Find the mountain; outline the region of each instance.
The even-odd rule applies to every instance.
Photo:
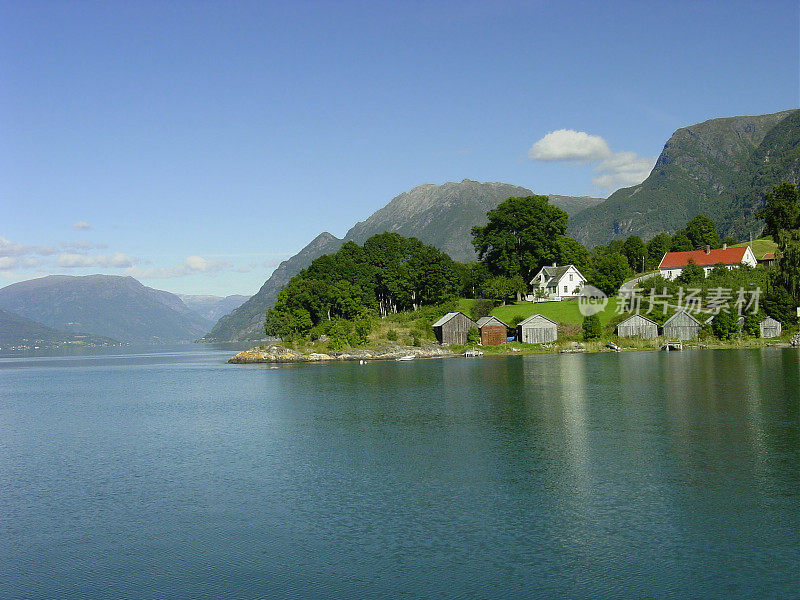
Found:
[[[714,119],[677,130],[666,144],[649,177],[639,185],[618,190],[603,203],[580,212],[570,222],[568,233],[586,245],[591,246],[635,234],[648,239],[661,232],[673,233],[697,214],[705,214],[715,221],[721,234],[745,239],[752,233],[755,238],[764,225],[752,214],[763,205],[765,193],[783,181],[800,182],[800,110],[790,110],[772,114]]]
[[[119,343],[114,340],[97,336],[60,331],[14,313],[0,309],[0,350],[5,350],[10,346],[31,348],[36,347],[52,347],[67,344],[75,344],[96,346],[113,345]]]
[[[102,336],[129,343],[172,343],[196,340],[211,324],[188,308],[179,297],[171,293],[147,287],[131,277],[92,275],[80,277],[55,275],[13,284],[0,289],[0,308],[11,311],[52,328]]]
[[[224,297],[209,295],[196,295],[179,294],[177,295],[188,308],[199,314],[202,318],[215,323],[223,316],[235,309],[248,300],[249,296],[239,295],[231,295]]]
[[[459,183],[425,184],[397,196],[367,219],[355,224],[341,240],[326,232],[322,233],[298,253],[280,265],[257,293],[236,310],[221,318],[203,341],[254,340],[264,338],[263,324],[266,311],[274,302],[280,289],[295,275],[319,256],[335,252],[347,241],[353,241],[360,244],[373,235],[389,231],[405,236],[415,237],[442,250],[458,261],[466,262],[477,258],[471,243],[471,227],[486,224],[486,213],[511,196],[528,196],[534,194],[530,189],[503,183],[483,183],[466,179]],[[604,201],[600,198],[557,196],[550,196],[551,203],[564,209],[571,217]]]

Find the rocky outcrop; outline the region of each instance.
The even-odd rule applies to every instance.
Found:
[[[262,346],[241,352],[229,359],[228,363],[235,364],[280,363],[298,363],[332,361],[359,361],[394,360],[405,357],[412,356],[416,358],[429,358],[455,356],[453,352],[445,347],[430,343],[419,347],[390,344],[375,348],[356,348],[338,352],[323,353],[313,352],[303,352],[278,345]]]

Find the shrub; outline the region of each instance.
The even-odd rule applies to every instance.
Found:
[[[480,340],[480,334],[478,328],[472,327],[469,331],[467,335],[467,344],[477,344]]]
[[[764,317],[763,314],[751,313],[747,315],[746,314],[743,325],[743,333],[752,337],[759,338],[761,334],[760,328],[760,324]]]
[[[594,314],[584,317],[582,330],[583,332],[583,340],[589,340],[601,338],[602,328],[599,316],[600,315]]]
[[[737,315],[729,311],[722,311],[715,316],[711,323],[712,331],[717,338],[721,340],[728,340],[734,338],[739,332],[739,325]]]
[[[386,335],[386,339],[390,341],[396,341],[398,340],[398,336],[397,332],[393,329],[389,329]]]

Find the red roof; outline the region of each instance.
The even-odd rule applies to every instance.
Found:
[[[748,246],[723,249],[712,249],[707,253],[703,250],[676,252],[669,252],[665,254],[659,266],[660,269],[671,268],[682,268],[686,266],[691,258],[698,266],[712,266],[718,263],[723,263],[727,265],[740,264],[745,256]]]
[[[775,253],[766,253],[762,256],[761,260],[774,260],[775,258]]]

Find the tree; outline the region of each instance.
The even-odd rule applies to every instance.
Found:
[[[772,284],[767,290],[763,300],[763,307],[765,312],[770,316],[781,322],[785,326],[791,326],[797,322],[796,309],[797,304],[791,294],[780,284]]]
[[[692,249],[704,249],[707,245],[711,248],[721,248],[721,241],[715,225],[714,221],[705,215],[698,215],[688,222],[684,230],[692,245]]]
[[[729,247],[734,246],[738,243],[737,239],[729,235],[725,236],[723,240],[722,239],[723,244]]]
[[[800,230],[795,229],[790,231],[780,231],[778,235],[778,240],[780,257],[778,260],[778,265],[776,278],[778,283],[787,290],[796,301],[800,301]]]
[[[598,314],[593,314],[584,317],[582,326],[583,338],[585,340],[599,339],[602,333],[602,328],[599,316]]]
[[[473,245],[478,253],[480,260],[484,261],[492,274],[508,277],[521,276],[526,282],[530,280],[537,270],[544,265],[557,261],[559,256],[559,240],[566,232],[568,217],[566,212],[549,204],[547,196],[532,196],[528,197],[511,197],[487,213],[488,221],[486,226],[472,227]]]
[[[647,244],[647,267],[651,269],[656,268],[660,263],[665,253],[670,251],[672,243],[672,237],[665,233],[660,233],[651,239]]]
[[[719,340],[729,340],[739,334],[739,325],[737,316],[732,312],[723,310],[714,317],[711,323],[712,332]]]
[[[725,277],[729,274],[729,270],[723,261],[718,263],[716,263],[709,274],[709,277],[719,278],[720,277]]]
[[[627,260],[623,255],[616,252],[603,252],[594,256],[591,269],[588,272],[588,281],[609,296],[617,293],[621,285],[627,277],[631,274],[631,270]]]
[[[495,306],[495,302],[493,300],[485,299],[480,299],[475,301],[470,309],[470,318],[474,321],[486,316],[489,316]]]
[[[677,282],[683,284],[690,284],[695,282],[702,281],[705,277],[705,272],[703,268],[690,259],[687,264],[682,270],[681,274],[676,279]]]
[[[756,212],[755,216],[764,220],[765,224],[764,235],[771,235],[777,242],[779,231],[788,230],[800,227],[800,200],[798,196],[798,189],[796,185],[791,183],[782,183],[766,194],[766,204],[762,209]]]
[[[742,328],[744,334],[757,338],[760,337],[760,324],[764,317],[764,314],[759,311],[758,313],[750,313],[745,316]]]
[[[560,236],[558,240],[558,255],[557,262],[562,265],[573,264],[579,271],[583,272],[589,267],[591,258],[589,251],[579,241],[567,236]]]
[[[486,295],[494,299],[501,300],[504,305],[526,291],[526,284],[520,275],[512,277],[497,276],[488,280],[485,284]]]
[[[690,251],[694,249],[691,241],[686,234],[685,231],[682,230],[675,233],[675,234],[672,238],[672,242],[670,248],[670,252]]]
[[[471,327],[467,334],[467,343],[471,345],[479,344],[480,340],[480,334],[478,329],[474,327]]]
[[[647,249],[640,236],[635,235],[631,235],[624,242],[622,250],[622,254],[627,258],[629,265],[634,273],[644,271],[645,264],[645,258],[647,254]]]

